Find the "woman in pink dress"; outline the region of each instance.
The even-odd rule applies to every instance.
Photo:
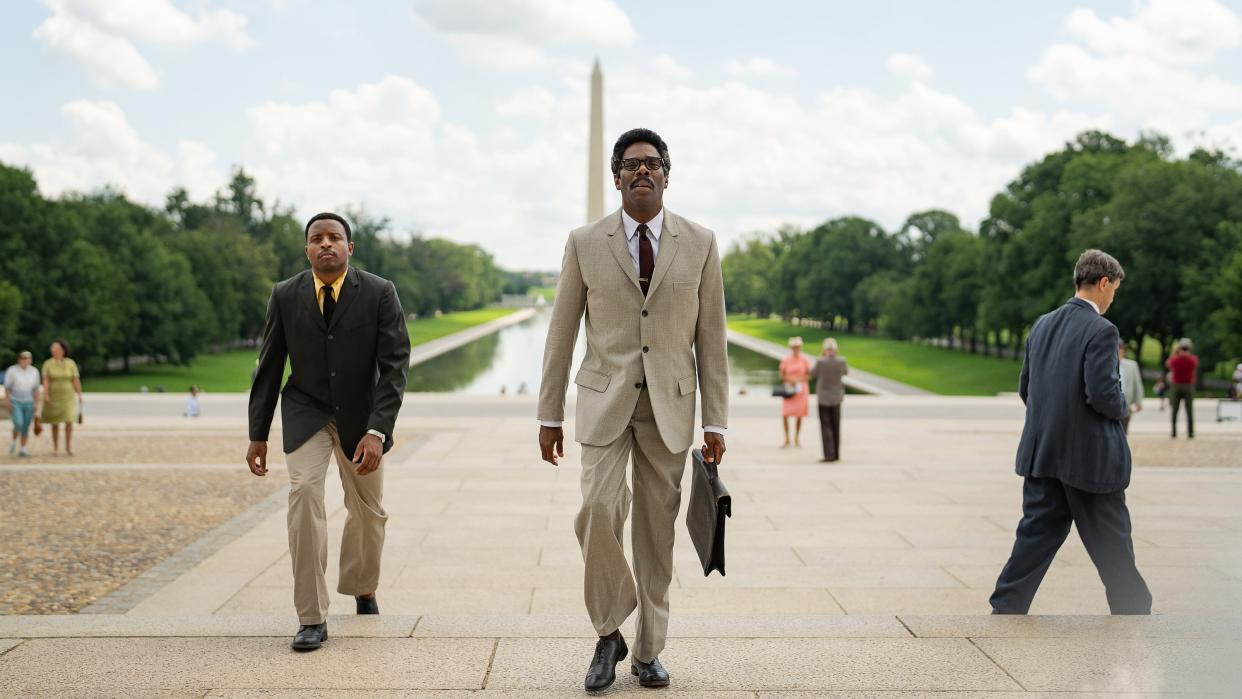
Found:
[[[803,418],[808,415],[808,382],[812,363],[801,351],[803,342],[801,337],[796,336],[789,339],[790,354],[781,361],[779,369],[782,383],[797,385],[797,393],[782,400],[782,417],[785,440],[782,448],[790,447],[789,432],[789,417],[796,418],[794,438],[794,445],[800,447],[800,434]]]

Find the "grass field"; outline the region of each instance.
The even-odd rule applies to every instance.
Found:
[[[821,341],[830,334],[838,340],[841,352],[854,367],[935,393],[946,395],[995,395],[1002,392],[1016,392],[1020,363],[1016,360],[988,357],[880,337],[858,336],[789,324],[780,321],[741,315],[730,315],[728,321],[731,329],[783,345],[790,336],[799,335],[804,339],[806,351],[817,355]]]
[[[199,385],[205,392],[244,392],[249,390],[251,375],[258,355],[257,350],[242,349],[198,357],[189,366],[161,365],[134,366],[129,374],[118,374],[102,376],[88,376],[83,379],[83,389],[87,392],[137,392],[144,385],[153,392],[161,385],[168,392],[185,393],[192,384]],[[507,315],[517,310],[509,308],[488,308],[478,310],[445,314],[438,318],[423,318],[408,324],[412,345],[418,345]]]
[[[555,290],[555,286],[549,286],[547,287],[532,287],[527,290],[527,296],[543,297],[548,303],[554,302]]]

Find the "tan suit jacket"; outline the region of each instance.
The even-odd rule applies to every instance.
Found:
[[[675,453],[687,450],[693,442],[696,385],[702,394],[703,425],[727,427],[728,379],[724,292],[718,248],[713,232],[666,210],[657,257],[647,297],[642,294],[619,211],[571,232],[567,243],[545,348],[538,418],[550,421],[563,421],[565,397],[573,349],[584,312],[587,348],[585,358],[574,380],[578,387],[575,440],[588,445],[605,446],[619,437],[632,418],[644,379],[647,383],[655,419],[666,448]]]

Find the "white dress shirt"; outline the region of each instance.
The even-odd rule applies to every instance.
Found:
[[[1093,301],[1089,299],[1083,298],[1082,300],[1086,301],[1098,314],[1102,315],[1099,306]]]
[[[640,242],[636,232],[641,224],[630,216],[623,208],[621,213],[624,232],[627,238],[629,251],[633,262],[636,275],[640,275]],[[662,208],[656,216],[646,223],[648,230],[648,236],[652,246],[653,261],[657,259],[664,218],[664,212]],[[721,426],[703,426],[703,431],[724,434],[727,430]],[[562,421],[541,421],[541,425],[547,427],[562,427]]]

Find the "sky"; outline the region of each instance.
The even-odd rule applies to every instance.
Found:
[[[202,201],[222,187],[238,165],[254,175],[261,196],[294,207],[299,218],[351,204],[391,219],[394,236],[421,234],[481,245],[507,269],[556,270],[568,231],[585,223],[590,69],[597,57],[604,71],[606,149],[625,130],[641,125],[658,131],[671,147],[667,208],[713,229],[725,248],[744,236],[790,224],[807,227],[844,214],[871,217],[891,231],[912,212],[942,207],[976,228],[993,197],[1027,165],[1087,129],[1102,128],[1128,140],[1149,129],[1169,135],[1180,154],[1203,145],[1242,154],[1242,0],[1189,0],[996,2],[992,0],[836,2],[679,2],[607,0],[364,0],[348,3],[302,0],[11,0],[0,9],[0,162],[31,168],[46,196],[111,186],[156,207],[178,185]],[[606,200],[610,211],[621,201],[608,176]]]

